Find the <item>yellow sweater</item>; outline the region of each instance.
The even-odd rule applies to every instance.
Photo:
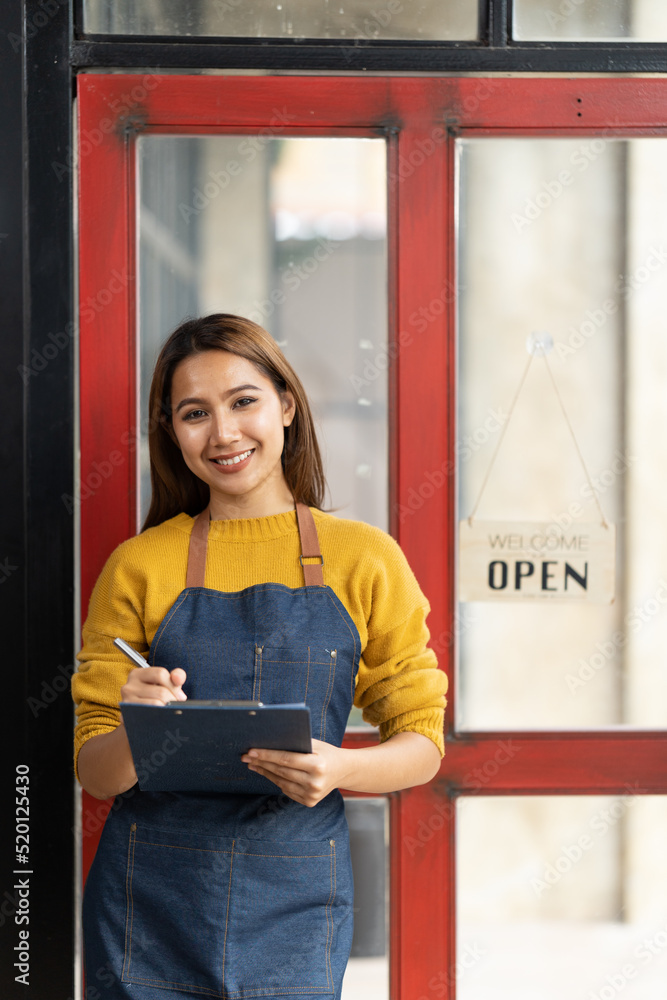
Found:
[[[313,509],[324,562],[324,581],[339,597],[359,631],[362,652],[354,698],[366,721],[379,727],[382,741],[401,731],[414,731],[428,736],[444,755],[443,724],[447,676],[437,668],[435,654],[425,646],[430,636],[425,622],[429,607],[399,546],[388,534],[367,524],[342,519]],[[80,748],[88,738],[114,729],[120,722],[120,690],[133,666],[111,643],[115,635],[124,638],[142,653],[147,652],[161,621],[185,585],[189,539],[194,519],[183,513],[122,543],[110,556],[94,588],[85,625],[78,672],[72,677],[72,694],[76,703],[75,766]],[[294,589],[305,585],[299,560],[300,542],[295,511],[264,517],[210,522],[205,586],[224,592],[236,592],[258,583],[277,582]]]

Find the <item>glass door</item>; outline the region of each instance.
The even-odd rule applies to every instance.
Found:
[[[661,578],[662,387],[663,222],[660,191],[667,91],[662,80],[255,77],[96,74],[79,77],[82,604],[111,548],[137,530],[146,493],[141,401],[156,345],[185,314],[216,308],[248,312],[269,328],[306,376],[325,440],[333,507],[385,527],[399,540],[431,605],[431,644],[450,680],[445,759],[434,782],[385,797],[356,797],[349,810],[358,853],[363,899],[377,898],[359,922],[358,952],[380,1000],[430,1000],[459,994],[467,1000],[521,995],[604,996],[621,980],[651,988],[667,921],[662,890],[667,763],[661,640],[667,587]],[[469,519],[481,492],[478,519],[566,526],[602,509],[616,529],[614,603],[460,600],[457,520]],[[520,583],[530,574],[551,591],[554,566],[507,555],[494,572]],[[84,796],[81,828],[85,870],[108,807]],[[550,368],[524,345],[533,333],[551,336]],[[352,718],[346,745],[366,746],[378,737]],[[385,918],[389,928],[388,981],[382,943]],[[383,911],[385,867],[388,871],[388,916]],[[554,953],[564,957],[557,976],[549,963]],[[353,988],[371,996],[360,975]]]

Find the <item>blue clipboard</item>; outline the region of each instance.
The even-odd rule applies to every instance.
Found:
[[[260,794],[278,794],[278,785],[252,771],[239,758],[252,747],[312,753],[310,710],[305,704],[264,705],[260,702],[236,701],[194,701],[174,702],[161,706],[121,702],[120,708],[127,733],[140,789],[144,791],[197,791]]]

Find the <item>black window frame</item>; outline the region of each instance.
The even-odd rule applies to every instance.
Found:
[[[555,42],[520,41],[513,38],[513,0],[479,0],[479,36],[477,40],[432,42],[353,39],[348,40],[288,38],[226,38],[209,36],[121,35],[86,34],[83,30],[83,0],[76,0],[76,29],[71,52],[72,66],[81,70],[95,67],[196,69],[217,68],[288,71],[337,72],[348,71],[439,73],[465,72],[578,73],[662,73],[667,71],[667,43],[636,42],[625,40],[603,42]]]

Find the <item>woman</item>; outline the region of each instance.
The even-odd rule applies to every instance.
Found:
[[[443,751],[444,676],[426,646],[428,605],[396,542],[379,529],[322,513],[324,478],[309,405],[299,380],[269,335],[250,321],[223,313],[183,323],[170,337],[158,358],[150,395],[151,506],[141,534],[123,543],[110,557],[93,591],[73,693],[77,706],[75,764],[81,785],[97,798],[115,797],[83,898],[87,988],[106,998],[261,997],[339,998],[352,935],[352,883],[347,829],[340,788],[382,793],[424,783],[436,774]],[[311,711],[313,753],[299,754],[253,748],[242,758],[250,772],[271,780],[276,794],[141,792],[118,707],[119,700],[158,705],[188,698],[254,699],[269,703],[306,701]],[[380,729],[381,744],[360,751],[340,748],[353,700]],[[149,667],[132,669],[111,643],[117,634],[148,655]]]

